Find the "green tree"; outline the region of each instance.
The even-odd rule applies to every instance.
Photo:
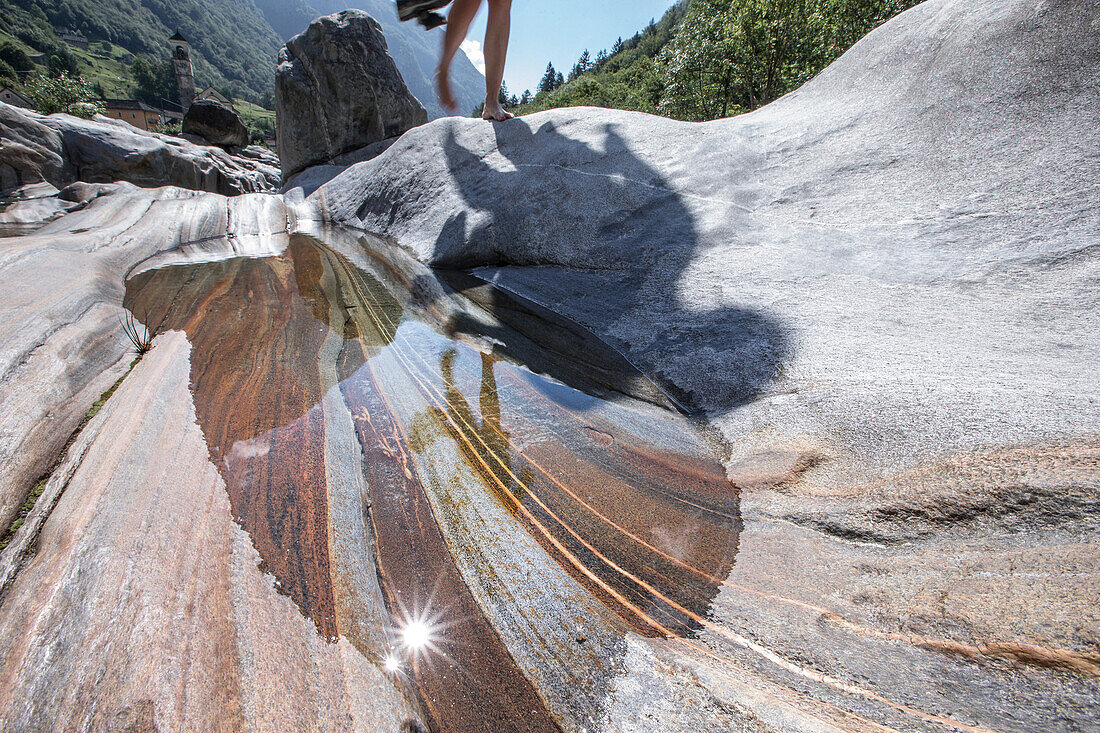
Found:
[[[79,76],[79,67],[77,59],[65,45],[61,44],[50,51],[47,60],[47,67],[49,75],[55,77],[65,74],[72,77]]]
[[[86,118],[103,111],[102,104],[96,96],[90,84],[85,80],[63,72],[56,76],[40,73],[33,74],[24,85],[24,92],[33,103],[37,111],[47,114],[66,112]]]
[[[591,66],[591,58],[588,49],[585,49],[572,69],[569,78],[570,81],[587,72]]]
[[[850,45],[883,21],[919,0],[693,0],[674,39],[665,47],[661,55],[664,87],[659,112],[679,119],[704,120],[725,117],[762,106],[801,85],[842,54]]]
[[[131,66],[131,73],[134,78],[136,87],[135,96],[138,100],[154,106],[160,106],[167,102],[176,103],[179,95],[176,77],[171,61],[166,60],[151,62],[139,56]]]
[[[546,70],[537,87],[537,92],[551,92],[555,87],[555,81],[557,77],[557,73],[551,61],[547,66]]]
[[[4,62],[16,72],[27,73],[31,72],[35,67],[32,61],[23,49],[10,42],[0,43],[0,61]]]
[[[0,83],[6,82],[6,83],[14,85],[20,83],[19,75],[13,67],[1,58],[0,61]]]

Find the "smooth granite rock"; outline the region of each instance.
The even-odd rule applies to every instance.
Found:
[[[230,253],[269,253],[288,222],[279,197],[254,195],[228,198],[172,188],[139,189],[127,183],[93,191],[71,192],[87,199],[72,212],[27,235],[1,240],[0,273],[5,295],[0,306],[0,420],[0,526],[7,526],[39,479],[50,473],[55,459],[88,410],[123,372],[134,355],[121,327],[123,283],[130,270],[164,249],[201,258],[203,251],[226,241]]]
[[[219,148],[196,145],[180,138],[143,131],[124,122],[100,116],[86,120],[63,114],[46,115],[0,103],[0,189],[5,191],[25,184],[46,181],[60,188],[76,181],[97,182],[125,181],[145,187],[169,185],[230,195],[271,190],[279,185],[279,172],[268,162],[236,157]]]
[[[370,16],[360,10],[346,10],[314,20],[304,32],[289,40],[281,52],[276,73],[276,105],[279,154],[285,179],[309,166],[326,162],[342,154],[403,133],[428,121],[424,108],[408,89],[390,55],[380,25]]]
[[[411,130],[378,158],[352,166],[309,196],[322,220],[385,234],[427,264],[466,269],[591,327],[720,430],[729,445],[728,476],[739,487],[746,526],[737,563],[713,612],[722,629],[738,635],[746,657],[775,654],[776,675],[820,680],[815,697],[905,731],[936,726],[937,713],[989,730],[1095,726],[1088,698],[1097,694],[1100,618],[1088,601],[1100,588],[1096,567],[1100,542],[1100,290],[1097,279],[1100,238],[1100,130],[1091,111],[1100,108],[1100,14],[1093,3],[927,1],[874,31],[805,87],[752,114],[698,125],[596,108],[554,110],[499,124],[452,118]],[[686,725],[677,708],[655,692],[644,702],[628,696],[608,721],[663,719],[670,728]],[[722,664],[691,667],[719,698],[730,683]]]
[[[246,147],[249,143],[249,132],[239,116],[233,109],[213,100],[200,99],[193,102],[187,110],[182,123],[182,133],[199,136],[210,145],[225,147]]]
[[[746,117],[695,125],[611,110],[559,110],[501,124],[455,118],[413,129],[370,161],[305,169],[285,194],[227,197],[174,189],[24,187],[18,205],[59,217],[0,246],[0,494],[7,519],[40,478],[43,494],[0,558],[0,730],[342,729],[412,731],[486,712],[522,729],[578,731],[1080,731],[1100,728],[1100,259],[1100,129],[1100,15],[1092,2],[928,0],[875,31],[803,89]],[[583,366],[598,335],[684,404],[725,470],[731,514],[678,500],[693,479],[617,502],[608,488],[638,482],[637,465],[678,465],[606,432],[606,414],[636,427],[664,423],[669,413],[653,404],[594,402],[504,363],[517,342],[486,314],[512,301],[466,274],[433,271],[425,263],[461,267],[587,326],[556,320]],[[406,608],[439,610],[442,642],[476,617],[484,642],[460,648],[470,666],[429,655],[431,674],[393,673],[386,656]],[[650,548],[637,567],[666,592],[708,592],[689,632],[645,634],[614,609],[633,603],[638,619],[661,610],[652,593],[624,572],[632,542]],[[126,371],[132,355],[118,325],[126,277],[129,307],[172,314],[168,330],[66,449],[89,407]],[[626,453],[615,474],[575,460],[549,429],[560,419],[581,421],[581,449]],[[725,563],[682,585],[673,582],[697,554],[720,553]],[[424,567],[422,594],[385,595],[409,567]],[[20,158],[49,171],[51,150],[25,133]],[[485,694],[462,706],[435,691],[481,684]],[[706,521],[662,523],[669,500]],[[484,661],[519,672],[489,686]],[[522,324],[540,309],[531,303],[507,316]],[[548,321],[535,319],[525,334],[538,344]],[[454,286],[481,295],[459,309]],[[492,706],[505,693],[533,707]],[[707,534],[708,522],[728,522],[728,535]],[[546,458],[517,471],[521,454]]]

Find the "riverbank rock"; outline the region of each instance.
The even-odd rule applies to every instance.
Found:
[[[380,25],[370,16],[358,9],[345,11],[313,20],[306,31],[290,39],[280,54],[276,77],[276,105],[279,154],[285,179],[309,166],[326,162],[340,155],[401,134],[428,121],[422,105],[409,91],[390,55]]]
[[[22,188],[11,215],[42,228],[0,246],[0,520],[17,516],[23,497],[42,492],[0,557],[0,729],[251,729],[667,731],[1082,731],[1100,727],[1100,403],[1095,392],[1100,351],[1100,240],[1097,16],[1087,2],[928,0],[876,30],[802,90],[746,117],[695,125],[605,109],[558,110],[500,124],[454,119],[414,128],[369,162],[349,157],[303,171],[285,195],[220,196],[168,187]],[[658,429],[674,412],[610,395],[624,384],[648,384],[696,411],[683,433]],[[164,329],[136,368],[118,321],[123,305]],[[606,386],[605,396],[580,393],[546,349]],[[50,147],[25,142],[21,154],[48,169]],[[626,358],[593,360],[602,340]]]
[[[788,659],[810,662],[797,672],[860,685],[924,711],[900,723],[855,703],[875,721],[908,730],[926,727],[946,695],[955,720],[995,730],[1096,725],[1086,700],[1097,694],[1100,618],[1085,600],[1100,589],[1095,567],[1100,546],[1097,368],[1100,358],[1100,208],[1100,131],[1091,112],[1100,104],[1100,18],[1088,3],[926,1],[879,28],[800,90],[752,114],[698,125],[597,108],[553,110],[494,125],[454,117],[411,130],[380,156],[348,168],[309,197],[325,221],[387,234],[426,264],[465,269],[586,324],[719,429],[730,447],[727,468],[747,518],[737,563],[714,611],[725,628]],[[999,713],[994,699],[1016,699],[1018,719]]]
[[[76,181],[100,183],[126,181],[142,187],[173,186],[228,195],[272,190],[280,184],[278,169],[262,161],[234,156],[219,148],[197,145],[180,138],[144,131],[120,121],[100,116],[87,120],[64,114],[43,115],[0,102],[0,190],[6,191],[28,184],[44,181],[61,188]]]
[[[208,144],[223,147],[244,147],[249,145],[249,133],[238,114],[231,108],[212,100],[195,100],[187,110],[182,123],[182,133],[196,135],[205,140]]]

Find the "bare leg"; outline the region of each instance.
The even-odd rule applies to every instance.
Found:
[[[444,38],[442,54],[436,76],[437,94],[442,105],[447,110],[453,112],[457,110],[457,103],[452,95],[449,83],[449,70],[451,62],[466,36],[470,25],[481,5],[481,0],[455,0],[448,15],[448,19]]]
[[[488,0],[489,7],[484,48],[486,67],[486,97],[483,114],[483,118],[501,121],[515,116],[501,108],[499,101],[499,94],[502,83],[510,32],[510,16],[511,0]]]

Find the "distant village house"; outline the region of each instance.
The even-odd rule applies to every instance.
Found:
[[[55,32],[60,40],[71,46],[87,50],[90,44],[87,38],[78,34],[72,32],[64,27],[59,28],[55,28]]]
[[[9,88],[5,87],[0,90],[0,101],[10,105],[29,109],[33,109],[33,102],[29,99],[19,92]]]
[[[143,130],[149,130],[156,125],[162,125],[174,120],[182,119],[182,115],[175,111],[152,107],[136,100],[109,99],[105,101],[105,116],[114,119],[119,119]]]
[[[199,100],[210,100],[215,101],[227,107],[233,108],[233,103],[226,97],[220,93],[211,86],[209,86],[197,94],[195,98]]]

